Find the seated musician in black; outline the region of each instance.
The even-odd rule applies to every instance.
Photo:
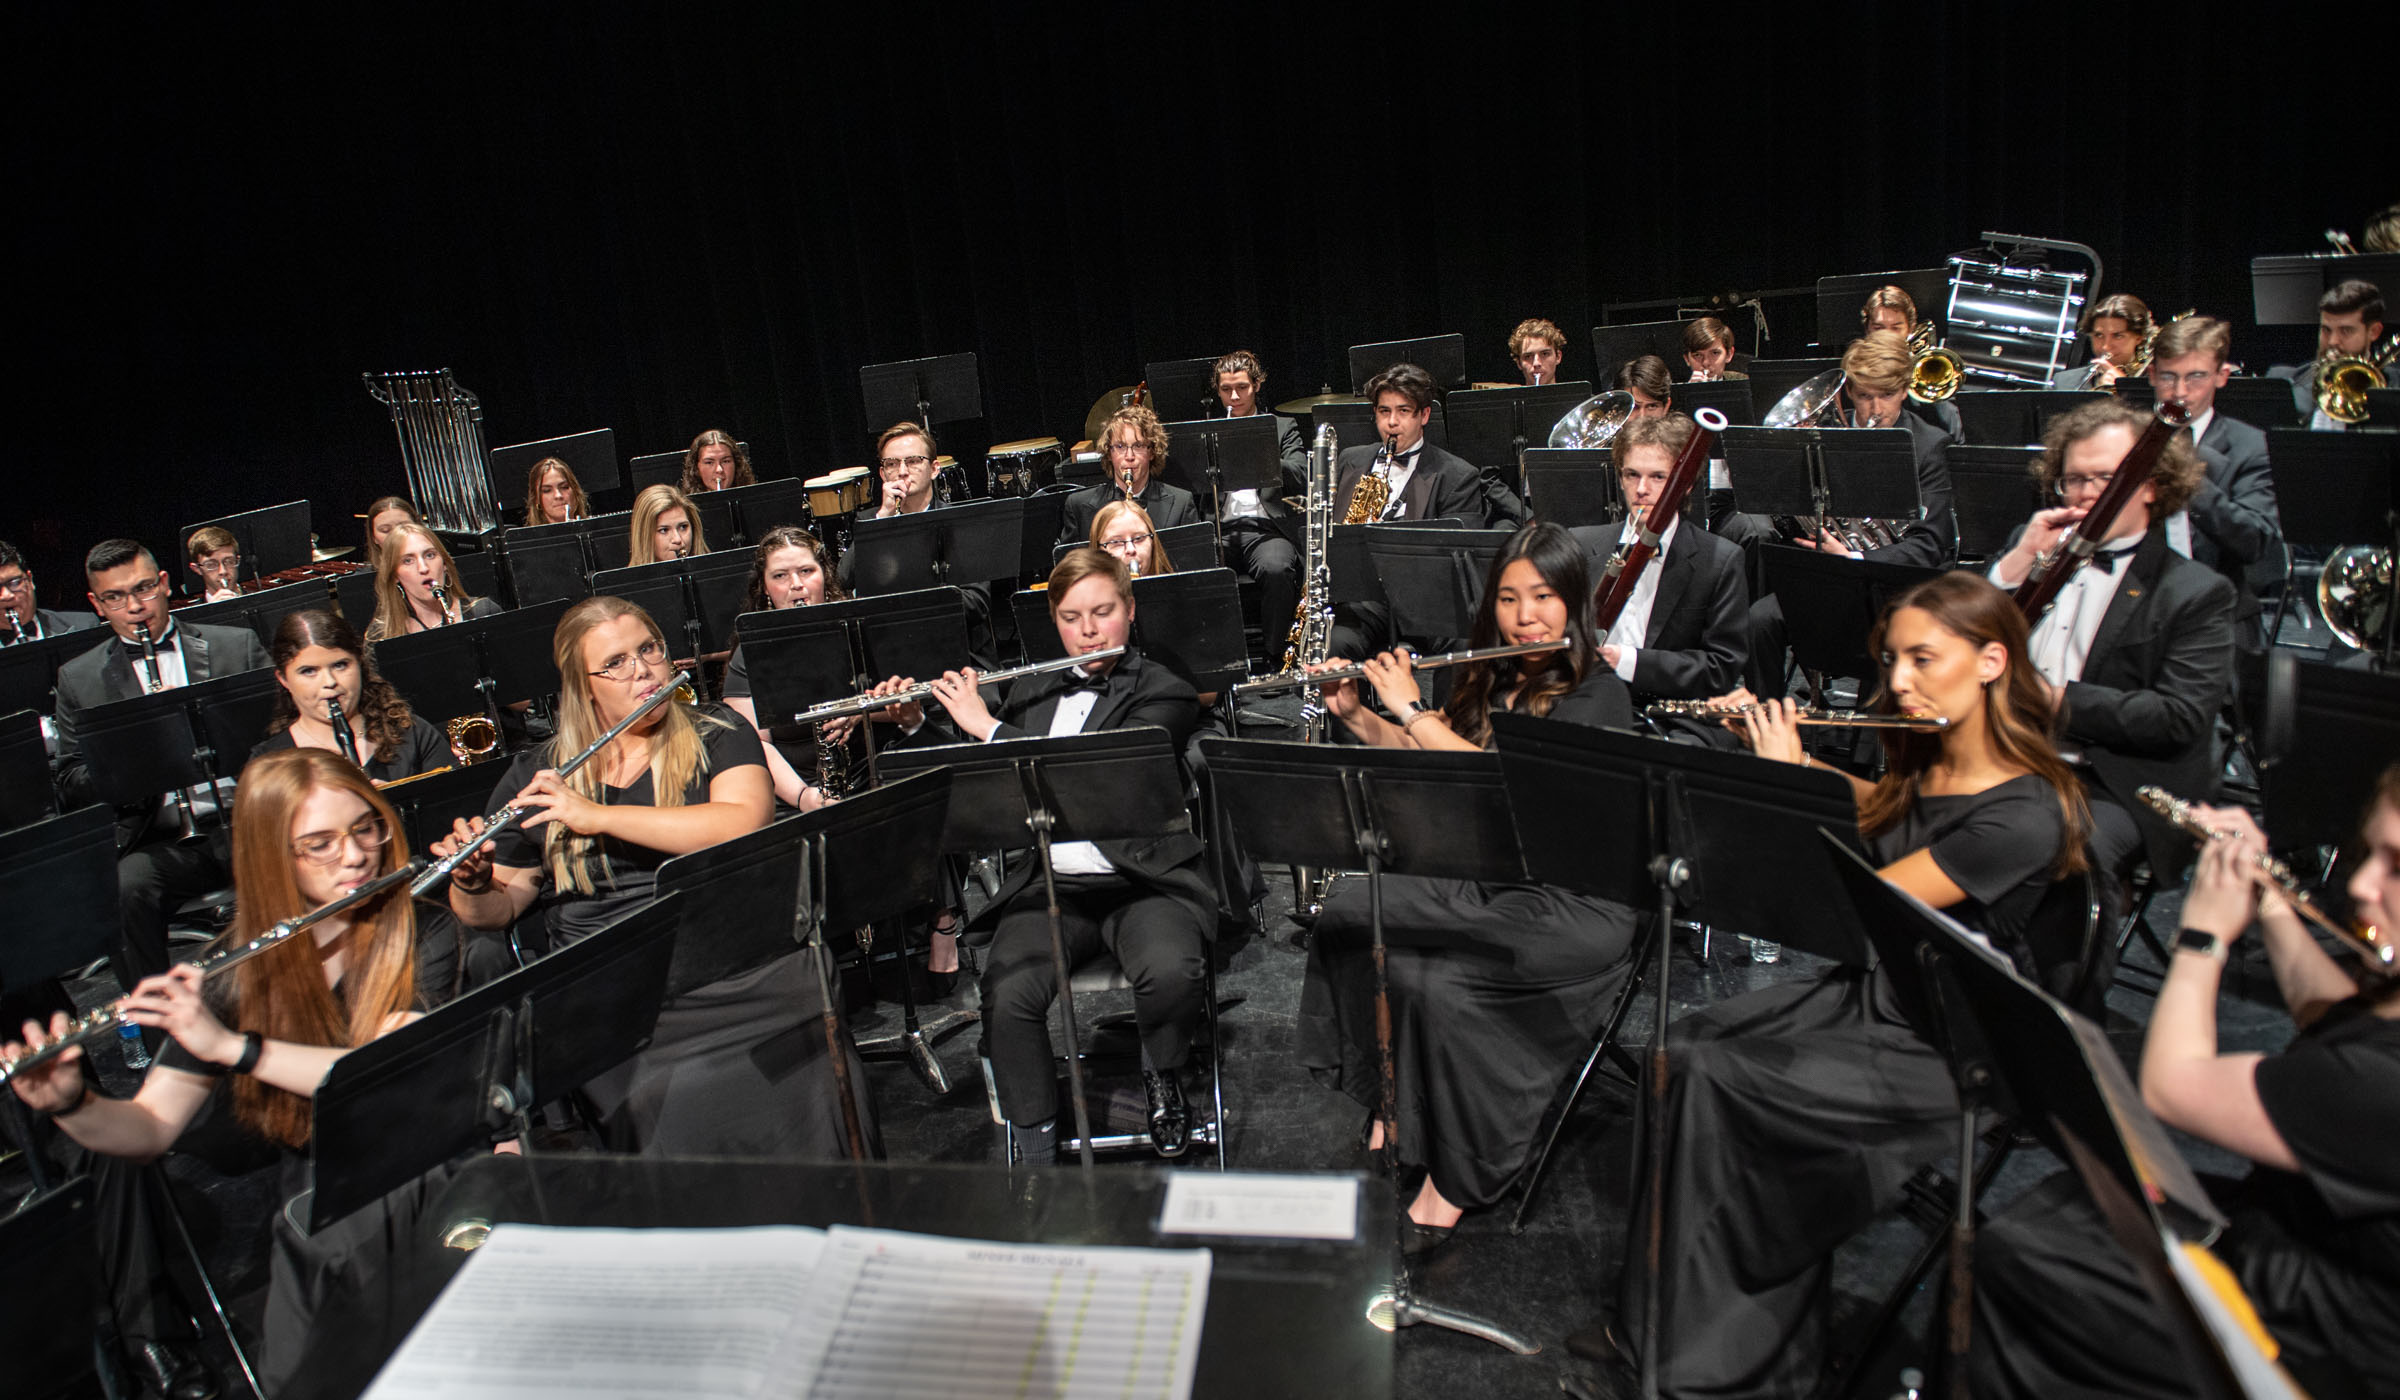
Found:
[[[1206,521],[1206,515],[1191,493],[1156,476],[1168,457],[1168,438],[1157,415],[1143,405],[1126,405],[1113,412],[1103,425],[1099,439],[1110,477],[1106,483],[1077,490],[1067,498],[1057,545],[1082,544],[1089,540],[1092,522],[1101,507],[1112,501],[1129,499],[1141,505],[1160,529]]]
[[[1187,1148],[1191,1123],[1180,1080],[1204,1006],[1208,944],[1216,925],[1216,896],[1204,870],[1201,838],[1187,829],[1156,839],[1059,844],[1053,848],[1064,941],[1071,966],[1107,949],[1133,988],[1152,1141],[1160,1156],[1179,1156]],[[1059,1111],[1047,1017],[1056,992],[1043,887],[1036,861],[1012,860],[1010,876],[969,927],[969,937],[990,930],[982,983],[984,1042],[1000,1105],[1026,1163],[1056,1162]],[[932,685],[956,731],[973,741],[1064,735],[1143,725],[1164,729],[1179,754],[1198,719],[1197,698],[1188,683],[1134,649],[1111,661],[1025,678],[1011,685],[995,713],[981,698],[973,670],[947,673]],[[1069,656],[1127,646],[1134,617],[1132,579],[1119,560],[1097,548],[1074,549],[1052,570],[1047,591],[1052,618]]]
[[[1608,626],[1600,651],[1601,664],[1630,686],[1637,705],[1658,699],[1699,698],[1724,693],[1739,682],[1745,658],[1742,624],[1748,602],[1739,549],[1705,530],[1688,529],[1681,511],[1666,526],[1657,552],[1648,560],[1629,600]],[[1612,439],[1611,450],[1628,511],[1653,512],[1677,459],[1698,429],[1691,419],[1679,413],[1634,418]],[[1602,558],[1631,539],[1631,517],[1624,526],[1601,527]]]
[[[0,539],[0,646],[98,627],[101,617],[55,611],[38,606],[36,585],[21,552],[12,544]]]
[[[876,462],[880,489],[873,518],[884,519],[917,514],[951,504],[938,488],[937,443],[929,429],[906,421],[889,426],[878,436]],[[992,583],[978,580],[959,583],[967,608],[970,655],[985,659],[997,653],[991,622]],[[836,578],[841,596],[855,596],[860,592],[855,573],[857,550],[847,550],[838,560]]]
[[[1430,1249],[1446,1240],[1465,1212],[1505,1196],[1527,1162],[1543,1115],[1624,978],[1636,914],[1624,906],[1538,884],[1486,885],[1447,879],[1387,876],[1382,889],[1403,1166],[1427,1173],[1408,1211],[1411,1250]],[[1476,648],[1564,639],[1564,650],[1466,665],[1458,671],[1446,706],[1426,709],[1406,657],[1390,651],[1367,661],[1367,677],[1392,720],[1366,707],[1356,680],[1325,687],[1327,705],[1361,743],[1387,747],[1472,752],[1490,744],[1490,714],[1503,709],[1593,726],[1630,729],[1633,713],[1626,685],[1603,663],[1591,613],[1593,590],[1582,548],[1565,527],[1539,522],[1521,528],[1493,560],[1469,641]],[[1300,1058],[1320,1080],[1380,1115],[1381,1090],[1367,889],[1355,879],[1335,888],[1316,924],[1300,1019]],[[1372,1122],[1367,1143],[1381,1147],[1381,1123]]]
[[[2235,589],[2236,642],[2249,650],[2265,644],[2258,621],[2262,610],[2252,578],[2282,578],[2282,539],[2266,435],[2256,427],[2218,412],[2214,400],[2231,375],[2229,323],[2210,317],[2186,316],[2163,327],[2155,340],[2148,374],[2158,401],[2181,400],[2191,417],[2183,436],[2195,446],[2206,471],[2178,516],[2170,511],[2159,513],[2172,549],[2221,573]]]
[[[529,809],[525,823],[479,848],[450,879],[450,908],[472,929],[503,929],[530,907],[545,883],[561,897],[548,916],[553,935],[567,942],[586,937],[654,896],[657,869],[670,859],[758,830],[770,819],[772,794],[757,735],[737,715],[676,700],[664,703],[568,777],[553,767],[588,747],[672,679],[665,641],[646,611],[622,599],[600,595],[571,605],[559,622],[553,649],[561,680],[557,734],[549,743],[516,756],[494,787],[492,803]],[[665,1155],[771,1156],[829,1159],[846,1155],[844,1117],[819,1023],[822,999],[806,953],[793,951],[668,1000],[649,1048],[589,1086],[614,1150]],[[479,818],[461,821],[432,851],[445,859],[483,829]],[[861,1096],[860,1109],[871,1152],[874,1146],[871,1108]],[[852,1063],[852,1083],[864,1085],[863,1067]]]
[[[458,924],[441,905],[412,900],[404,887],[316,923],[303,933],[206,981],[189,963],[136,983],[122,1005],[130,1021],[171,1036],[132,1098],[95,1094],[78,1048],[12,1079],[16,1094],[91,1153],[105,1254],[123,1273],[112,1281],[120,1327],[148,1343],[136,1358],[157,1393],[176,1398],[214,1392],[189,1360],[164,1376],[172,1350],[152,1339],[172,1336],[181,1323],[162,1317],[139,1180],[126,1167],[169,1152],[214,1102],[247,1136],[271,1145],[283,1159],[278,1206],[310,1189],[311,1098],[336,1059],[464,991]],[[354,765],[314,748],[263,755],[244,767],[231,847],[240,895],[238,914],[220,947],[242,942],[399,868],[407,857],[397,815]],[[319,1306],[330,1298],[361,1295],[382,1266],[386,1241],[403,1237],[446,1173],[435,1172],[321,1233],[301,1235],[278,1208],[271,1227],[271,1265],[259,1368],[268,1395],[292,1377]],[[25,1022],[22,1045],[40,1046],[67,1029],[63,1014],[47,1029]]]
[[[1954,1146],[1958,1110],[1953,1077],[1943,1058],[1906,1022],[1883,975],[1839,964],[1821,977],[1735,997],[1672,1025],[1663,1130],[1668,1134],[1658,1374],[1662,1395],[1779,1396],[1804,1393],[1822,1374],[1832,1253],[1846,1238],[1897,1202],[1913,1170]],[[1888,881],[1982,933],[2029,977],[2045,976],[2052,947],[2034,915],[2053,880],[2084,868],[2086,817],[2074,782],[2048,741],[2049,695],[2026,661],[2024,620],[2008,596],[1973,574],[1948,572],[1894,598],[1868,645],[1884,661],[1878,711],[1949,719],[1941,731],[1881,730],[1888,769],[1877,784],[1850,779],[1868,852]],[[1632,1363],[1645,1296],[1647,1177],[1634,1199],[1616,1314],[1569,1337],[1571,1350]],[[1741,732],[1761,758],[1811,767],[1786,701],[1770,700]]]
[[[57,781],[63,805],[68,811],[98,801],[82,745],[82,713],[95,705],[265,667],[270,659],[251,630],[179,623],[168,615],[171,590],[166,573],[140,542],[121,539],[101,542],[85,560],[90,604],[111,631],[94,633],[94,646],[61,665],[56,680]],[[116,837],[124,944],[114,960],[121,986],[167,969],[167,918],[180,903],[230,883],[229,835],[205,808],[214,801],[212,790],[202,786],[189,795],[192,817],[204,830],[189,832],[184,807],[169,796],[117,810]],[[138,637],[146,627],[157,657],[154,669]]]
[[[1307,449],[1298,421],[1276,413],[1282,481],[1280,491],[1234,491],[1225,493],[1220,517],[1226,563],[1251,576],[1258,583],[1261,638],[1270,654],[1276,654],[1291,629],[1302,588],[1302,563],[1294,513],[1281,497],[1304,497],[1307,490]],[[1265,381],[1263,366],[1252,352],[1237,349],[1218,360],[1212,371],[1216,394],[1228,417],[1245,417],[1263,412],[1258,398]]]
[[[2327,290],[2318,300],[2318,358],[2302,364],[2271,366],[2266,375],[2291,381],[2295,409],[2304,425],[2315,431],[2342,431],[2354,426],[2335,418],[2318,406],[2315,391],[2316,372],[2326,360],[2336,357],[2364,357],[2377,347],[2385,332],[2385,299],[2378,286],[2360,279],[2348,279]]]
[[[349,751],[377,786],[451,765],[452,757],[444,732],[422,716],[377,672],[372,653],[344,619],[327,609],[307,609],[287,615],[278,627],[269,651],[279,688],[267,735],[253,750],[253,755],[296,747],[342,752],[343,746],[330,722],[329,700],[339,704],[350,736]]]
[[[2159,879],[2175,879],[2188,857],[2189,844],[2138,802],[2137,787],[2152,783],[2197,800],[2213,799],[2219,777],[2213,725],[2231,684],[2234,597],[2229,582],[2170,548],[2165,522],[2184,506],[2202,478],[2201,464],[2180,432],[2160,457],[2149,480],[2113,523],[2092,560],[2076,572],[2031,632],[2031,659],[2051,695],[2061,750],[2077,773],[2092,813],[2094,854],[2101,873],[2121,881],[2146,846]],[[2046,497],[2063,503],[2036,513],[1989,570],[1991,581],[2012,590],[2026,581],[2036,561],[2098,499],[2152,415],[2113,399],[2084,405],[2053,419],[2034,469]]]
[[[1510,358],[1520,374],[1522,384],[1529,386],[1559,383],[1567,337],[1556,324],[1545,318],[1527,318],[1513,329],[1507,341]]]
[[[1490,528],[1494,523],[1494,504],[1476,467],[1428,440],[1426,434],[1438,390],[1428,371],[1404,362],[1390,366],[1366,382],[1365,394],[1375,406],[1377,442],[1345,446],[1339,455],[1332,498],[1335,523],[1415,523],[1443,519],[1459,520],[1468,528]],[[1386,649],[1397,641],[1388,607],[1380,603],[1339,604],[1328,654],[1355,659]]]
[[[2237,834],[2209,844],[2181,913],[2183,931],[2147,1028],[2139,1070],[2143,1098],[2160,1121],[2254,1163],[2243,1181],[2210,1183],[2231,1224],[2212,1249],[2234,1274],[2293,1380],[2314,1397],[2389,1395],[2400,1370],[2400,1168],[2388,1146],[2400,1124],[2400,980],[2367,980],[2328,954],[2279,893],[2258,886],[2254,863],[2267,841],[2241,808],[2200,811],[2207,825]],[[1977,1397],[2186,1396],[2203,1392],[2182,1348],[2076,1178],[2064,1174],[2036,1187],[1977,1234],[1971,1384]],[[2278,1054],[2220,1054],[2216,1015],[2226,959],[2255,917],[2280,994],[2300,1031]],[[2365,854],[2348,888],[2360,921],[2400,930],[2400,765],[2382,772],[2362,830]]]
[[[1653,354],[1643,354],[1619,366],[1611,378],[1611,388],[1629,393],[1634,401],[1633,418],[1662,416],[1672,410],[1672,381],[1665,359]]]
[[[2136,361],[2144,355],[2154,327],[2152,312],[2141,298],[2120,292],[2100,301],[2085,314],[2083,324],[2092,357],[2085,363],[2060,370],[2052,378],[2049,388],[2063,391],[2112,391],[2116,383],[2133,370]]]
[[[370,643],[471,619],[492,616],[503,609],[496,599],[471,596],[463,587],[448,548],[431,528],[414,522],[402,522],[387,532],[375,558],[377,611],[364,630],[364,639]]]
[[[1861,309],[1862,335],[1886,332],[1899,335],[1904,343],[1912,345],[1923,323],[1913,298],[1900,286],[1888,284],[1871,293]],[[1965,440],[1963,422],[1954,404],[1948,400],[1927,402],[1908,397],[1904,402],[1905,411],[1941,430],[1948,443],[1964,445]]]

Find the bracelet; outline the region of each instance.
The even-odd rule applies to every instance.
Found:
[[[1436,715],[1434,711],[1420,705],[1413,708],[1411,714],[1403,721],[1402,726],[1404,732],[1411,728],[1418,719]]]
[[[232,1073],[246,1075],[253,1072],[261,1056],[264,1040],[258,1032],[243,1032],[244,1050],[230,1068]]]
[[[69,1116],[85,1108],[93,1096],[92,1082],[90,1075],[79,1075],[79,1094],[71,1104],[51,1112],[47,1116],[55,1119]]]

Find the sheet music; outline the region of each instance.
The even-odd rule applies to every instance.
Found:
[[[506,1223],[498,1225],[422,1318],[367,1392],[368,1400],[474,1400],[546,1396],[590,1400],[667,1400],[671,1397],[753,1397],[761,1394],[793,1332],[826,1240],[822,1230],[792,1226],[729,1230],[570,1229]]]
[[[1287,1238],[1349,1241],[1356,1237],[1360,1182],[1358,1178],[1288,1174],[1179,1172],[1171,1174],[1159,1227],[1162,1234]]]

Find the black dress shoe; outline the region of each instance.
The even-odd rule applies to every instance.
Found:
[[[217,1381],[189,1344],[149,1340],[130,1343],[136,1374],[146,1393],[164,1400],[212,1400],[220,1393]]]
[[[1190,1117],[1177,1073],[1173,1070],[1162,1072],[1144,1069],[1143,1076],[1149,1111],[1149,1132],[1155,1149],[1160,1156],[1170,1158],[1182,1156],[1189,1145]]]
[[[1455,1233],[1455,1227],[1428,1226],[1409,1219],[1402,1222],[1401,1235],[1403,1255],[1412,1259],[1427,1255],[1449,1242]]]

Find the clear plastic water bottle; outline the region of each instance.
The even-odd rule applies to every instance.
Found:
[[[144,1041],[140,1027],[131,1023],[123,1023],[119,1030],[122,1061],[128,1069],[141,1070],[150,1067],[153,1061]]]
[[[1750,954],[1752,962],[1762,964],[1774,964],[1779,962],[1782,950],[1781,943],[1760,938],[1751,938],[1750,943]]]

